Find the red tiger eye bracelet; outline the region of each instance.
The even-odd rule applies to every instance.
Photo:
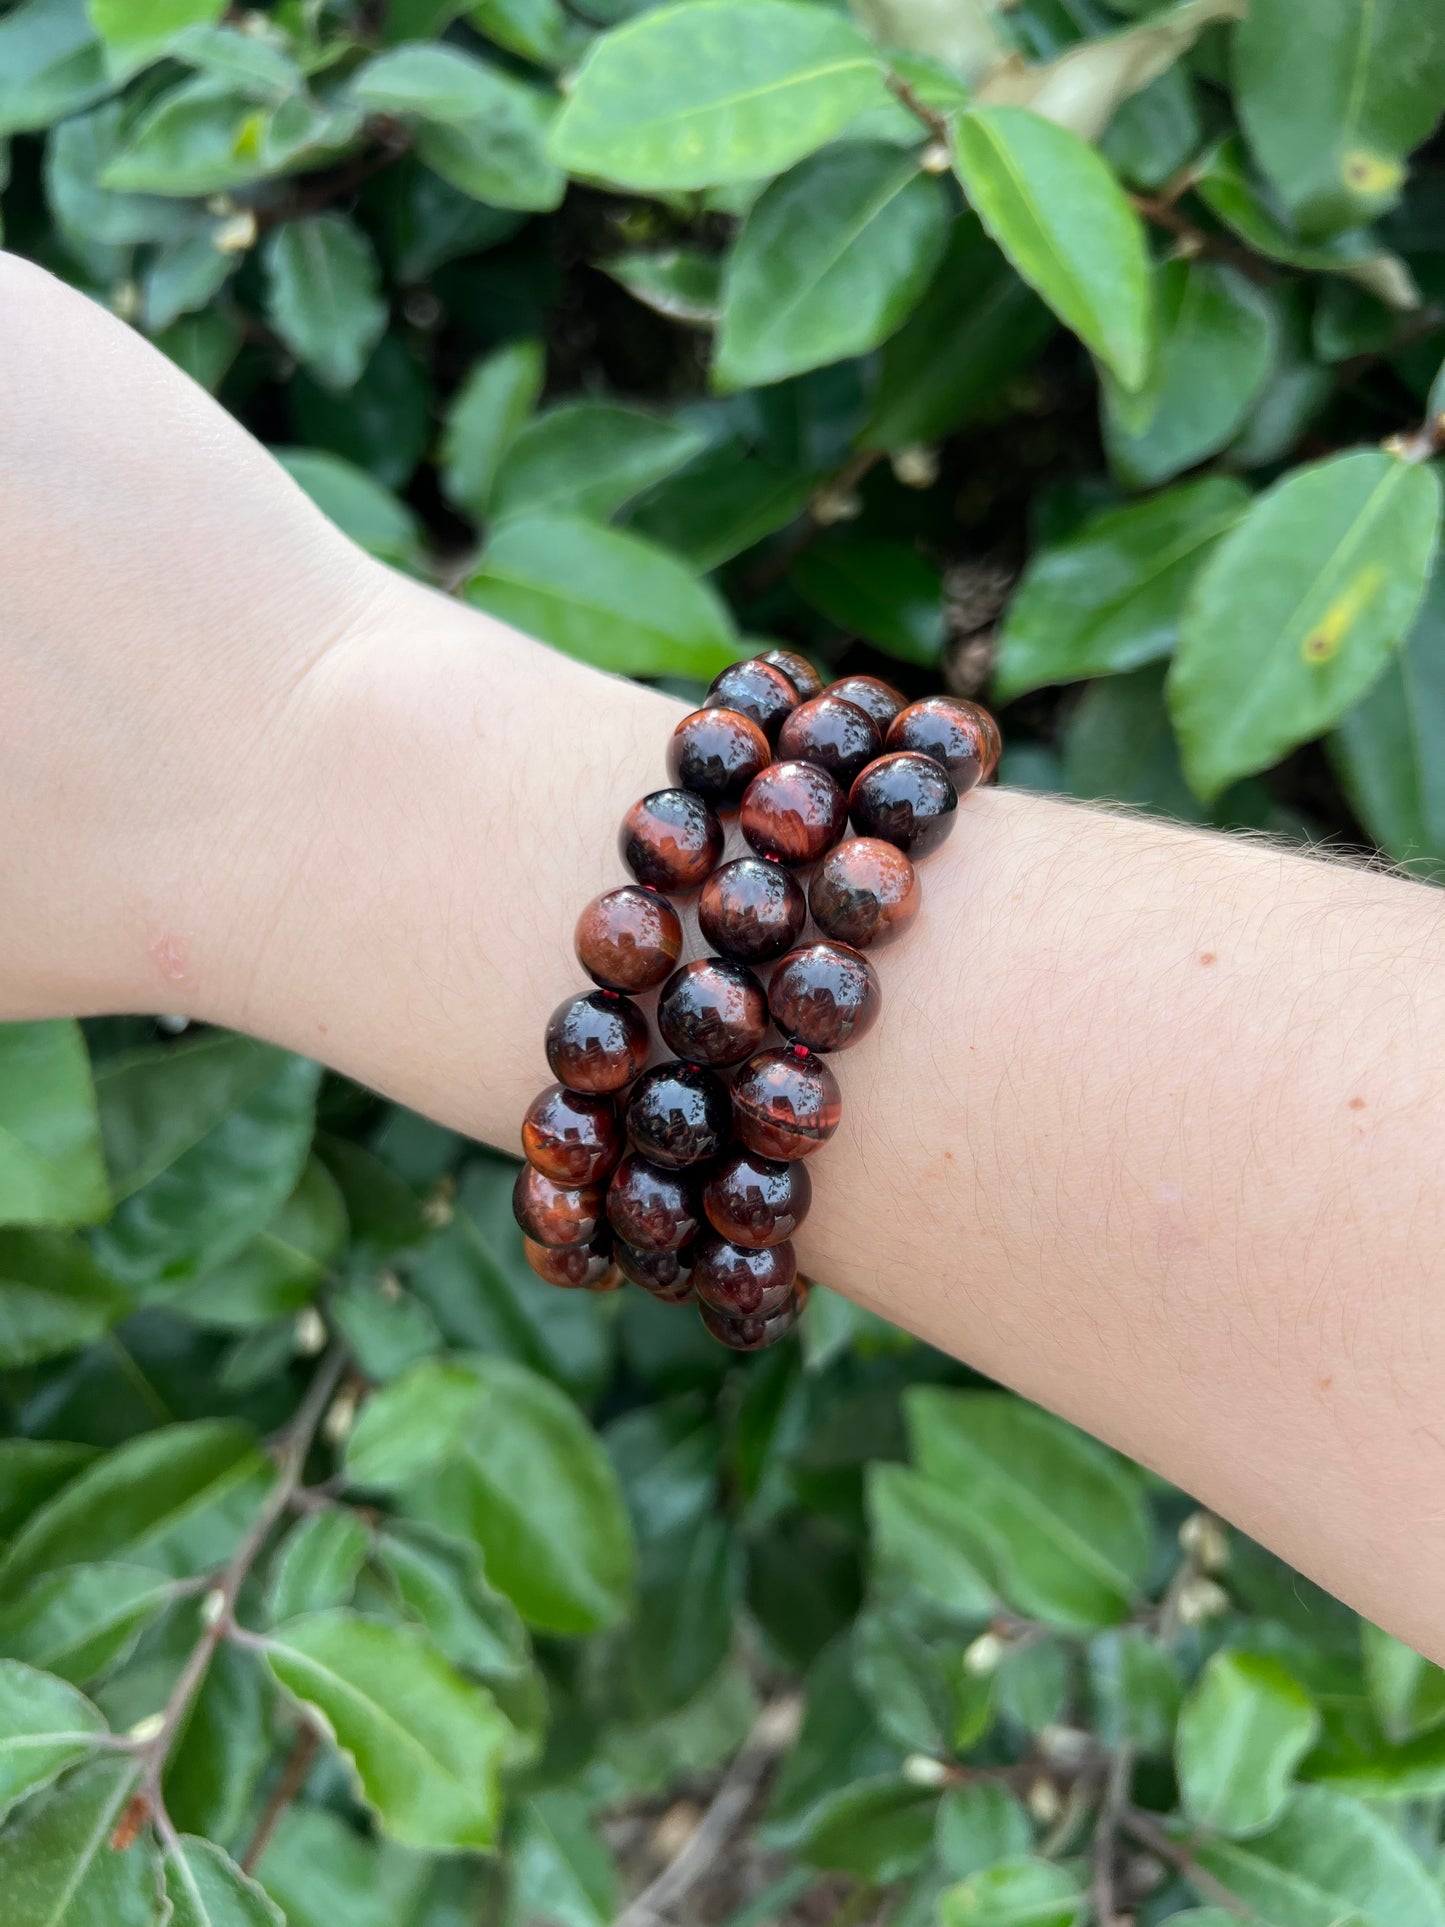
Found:
[[[567,1289],[613,1292],[629,1280],[665,1304],[697,1302],[707,1331],[735,1350],[763,1349],[794,1327],[807,1296],[791,1241],[811,1205],[807,1158],[837,1130],[843,1099],[827,1057],[863,1037],[879,1017],[882,989],[866,950],[891,944],[913,924],[922,898],[914,862],[951,834],[960,796],[993,774],[1002,746],[996,722],[978,703],[941,695],[911,703],[883,680],[858,674],[825,687],[811,663],[780,647],[722,671],[699,708],[676,725],[667,758],[675,787],[649,793],[626,814],[618,845],[633,881],[604,892],[586,906],[576,926],[576,955],[595,986],[560,1004],[547,1025],[546,1054],[555,1079],[527,1109],[514,1202],[528,1263],[541,1279]],[[682,962],[682,922],[669,898],[700,891],[699,924],[713,954]],[[651,1029],[633,994],[659,990],[656,1025],[674,1057],[647,1068]],[[725,862],[722,813],[736,813],[747,852]],[[765,1048],[770,1020],[784,1043]],[[819,936],[803,941],[809,911]],[[806,893],[796,871],[812,870]]]

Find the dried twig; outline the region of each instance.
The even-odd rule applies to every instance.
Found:
[[[1133,1755],[1131,1748],[1122,1744],[1112,1755],[1096,1822],[1092,1850],[1093,1876],[1092,1894],[1097,1927],[1115,1927],[1117,1912],[1115,1865],[1121,1820],[1127,1805],[1132,1781]]]
[[[1240,1919],[1251,1919],[1251,1911],[1234,1892],[1198,1865],[1186,1844],[1175,1840],[1152,1816],[1127,1805],[1118,1816],[1119,1828],[1182,1875],[1203,1899],[1216,1905]]]

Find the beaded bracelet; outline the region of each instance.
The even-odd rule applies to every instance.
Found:
[[[594,898],[576,924],[576,955],[596,988],[564,1000],[547,1023],[546,1056],[555,1080],[527,1108],[513,1205],[532,1270],[555,1285],[606,1293],[630,1281],[665,1303],[698,1302],[706,1329],[727,1346],[746,1352],[773,1344],[795,1325],[808,1295],[790,1239],[808,1213],[812,1185],[805,1160],[838,1129],[842,1096],[827,1057],[863,1037],[879,1015],[881,988],[865,950],[891,943],[913,923],[922,899],[914,862],[951,833],[960,796],[993,773],[1002,744],[994,718],[972,701],[936,695],[912,703],[881,679],[855,674],[827,686],[803,656],[779,647],[720,672],[701,707],[678,722],[667,755],[674,786],[647,794],[626,814],[619,850],[635,881]],[[698,925],[714,953],[680,966],[683,927],[670,898],[699,892]],[[674,1058],[649,1068],[650,1025],[633,996],[661,985],[655,1022]],[[736,813],[749,853],[724,862],[723,817]],[[800,944],[809,911],[821,939]],[[764,1049],[770,1017],[784,1044]],[[806,897],[795,871],[813,868]],[[774,964],[766,989],[754,970]],[[857,834],[841,841],[849,817]]]

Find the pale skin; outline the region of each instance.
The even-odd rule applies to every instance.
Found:
[[[879,955],[885,1010],[872,1035],[838,1060],[844,1123],[812,1169],[816,1203],[798,1245],[804,1269],[1154,1467],[1392,1631],[1445,1662],[1445,1256],[1445,951],[1439,895],[1389,874],[1001,790],[969,796],[954,837],[924,865],[924,912],[906,939]],[[525,1103],[546,1078],[540,1034],[553,1004],[579,986],[571,926],[589,896],[622,880],[615,826],[636,795],[664,783],[663,748],[677,702],[567,660],[373,563],[353,549],[223,412],[123,325],[26,264],[0,256],[0,1018],[169,1010],[254,1032],[311,1055],[479,1139],[512,1151]]]

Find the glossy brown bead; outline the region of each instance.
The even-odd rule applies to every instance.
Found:
[[[667,757],[669,774],[677,785],[701,798],[715,810],[735,810],[752,779],[771,762],[771,750],[767,737],[756,722],[735,710],[721,707],[694,711],[678,723],[669,742]]]
[[[665,1169],[638,1155],[630,1153],[615,1170],[606,1195],[606,1214],[616,1236],[626,1244],[640,1250],[654,1252],[678,1250],[692,1242],[703,1222],[698,1185],[688,1173]]]
[[[648,1022],[635,1004],[617,993],[599,990],[567,999],[555,1009],[547,1027],[545,1045],[547,1059],[554,1076],[571,1090],[605,1095],[623,1088],[641,1072],[649,1052]]]
[[[894,752],[882,756],[857,779],[849,796],[849,810],[857,833],[893,844],[916,860],[943,842],[955,826],[958,796],[945,770],[930,758],[913,752]]]
[[[785,1240],[764,1248],[745,1247],[708,1234],[698,1241],[691,1277],[694,1289],[702,1302],[731,1316],[766,1315],[782,1307],[792,1292],[797,1270],[794,1248]]]
[[[704,1184],[703,1203],[708,1221],[721,1238],[748,1249],[762,1249],[790,1238],[806,1218],[811,1202],[811,1180],[806,1164],[763,1158],[748,1150],[733,1150]]]
[[[740,820],[744,838],[758,854],[796,868],[817,861],[838,839],[846,825],[847,805],[845,794],[827,772],[807,762],[786,761],[774,764],[754,779],[742,800]]]
[[[794,1329],[805,1308],[807,1294],[805,1282],[800,1278],[785,1303],[772,1313],[734,1316],[704,1304],[699,1307],[703,1324],[712,1337],[730,1349],[740,1352],[756,1352],[777,1343]]]
[[[656,891],[630,884],[594,897],[579,917],[575,932],[575,950],[580,963],[598,985],[608,990],[639,992],[659,985],[676,965],[682,949],[682,925],[672,905]]]
[[[776,646],[762,653],[757,660],[781,670],[794,685],[801,699],[806,701],[820,693],[824,686],[822,678],[811,662],[797,652]]]
[[[513,1188],[513,1213],[524,1234],[538,1244],[550,1248],[589,1244],[604,1225],[604,1186],[600,1183],[572,1186],[559,1185],[528,1164],[522,1165]]]
[[[836,846],[814,872],[809,889],[809,906],[816,925],[830,938],[859,950],[889,944],[911,927],[921,905],[921,887],[915,867],[905,853],[889,843],[873,837],[853,837]]]
[[[714,1072],[685,1062],[657,1065],[640,1076],[630,1095],[625,1120],[630,1143],[649,1160],[670,1169],[684,1169],[714,1159],[725,1147],[731,1134],[731,1105],[727,1087]]]
[[[748,965],[775,961],[797,942],[807,918],[807,904],[800,883],[780,864],[749,855],[721,865],[704,885],[698,906],[699,925],[706,940],[718,953]]]
[[[793,1047],[759,1053],[741,1068],[732,1086],[735,1132],[748,1149],[767,1159],[791,1160],[811,1155],[835,1133],[841,1118],[841,1093],[834,1074],[823,1059]]]
[[[883,738],[896,717],[907,705],[907,698],[892,685],[879,678],[861,674],[842,678],[828,685],[824,693],[847,701],[864,710],[874,722]]]
[[[601,1290],[614,1288],[607,1281],[614,1271],[611,1232],[606,1231],[589,1244],[557,1248],[544,1245],[524,1235],[523,1244],[526,1261],[537,1276],[552,1285],[567,1289]]]
[[[772,975],[768,990],[769,1010],[782,1036],[815,1052],[833,1052],[858,1041],[872,1028],[881,1007],[881,990],[874,968],[860,952],[830,940],[802,946],[784,958]]]
[[[760,658],[728,665],[710,684],[704,707],[722,707],[736,711],[756,722],[771,743],[776,740],[780,726],[801,700],[796,685],[782,669]]]
[[[677,896],[697,890],[720,861],[724,845],[724,831],[716,815],[704,801],[683,788],[652,791],[629,809],[619,834],[619,847],[624,862],[640,883]]]
[[[744,965],[720,956],[692,961],[678,970],[662,989],[657,1011],[658,1029],[670,1049],[686,1063],[716,1068],[739,1063],[753,1053],[766,1035],[768,1020],[766,997],[759,980]]]
[[[944,767],[960,797],[983,779],[991,750],[987,713],[978,704],[947,696],[931,696],[909,705],[895,719],[887,734],[888,751],[910,751],[926,755]]]
[[[645,1251],[618,1241],[613,1245],[616,1266],[625,1277],[662,1303],[677,1304],[690,1302],[695,1296],[691,1281],[694,1246],[686,1246],[676,1251]]]
[[[605,1179],[620,1158],[623,1148],[623,1128],[611,1098],[569,1090],[563,1085],[553,1083],[538,1094],[526,1111],[521,1134],[522,1148],[529,1162],[555,1183],[577,1185]]]
[[[845,791],[862,771],[882,750],[882,738],[874,719],[856,705],[832,694],[823,694],[797,707],[784,723],[778,739],[778,758],[808,762],[826,770]]]

